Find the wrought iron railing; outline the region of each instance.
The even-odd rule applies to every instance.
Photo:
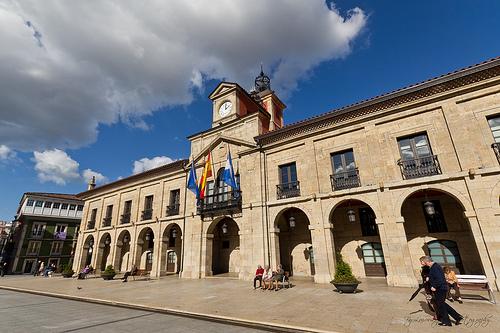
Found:
[[[179,210],[180,204],[178,203],[170,205],[169,204],[166,208],[166,214],[167,216],[171,216],[178,215],[179,214]]]
[[[144,211],[143,209],[141,216],[141,220],[148,220],[152,219],[153,213],[153,209],[145,209]]]
[[[89,220],[87,224],[87,230],[94,229],[95,227],[95,220]]]
[[[111,226],[111,219],[113,218],[109,217],[104,217],[103,220],[102,226],[105,227]]]
[[[120,220],[121,224],[125,224],[130,223],[131,215],[130,213],[125,213],[127,214],[122,214]]]
[[[361,185],[359,176],[359,172],[357,168],[343,172],[337,172],[330,176],[332,191],[360,187]]]
[[[277,189],[277,199],[283,199],[300,196],[300,185],[299,181],[293,181],[295,182],[284,183],[276,185]]]
[[[404,179],[411,179],[429,176],[441,174],[441,171],[437,156],[435,155],[430,155],[430,156],[415,158],[417,159],[402,160],[398,161],[398,165],[399,165]]]
[[[493,149],[497,158],[497,159],[500,164],[500,143],[498,142],[494,143],[491,146]]]
[[[204,214],[227,213],[233,213],[241,211],[242,205],[242,192],[239,190],[230,191],[206,196],[203,199],[199,200],[197,209],[199,214],[204,215]]]

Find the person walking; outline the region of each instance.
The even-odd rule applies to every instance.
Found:
[[[438,314],[439,326],[452,326],[449,316],[451,315],[455,321],[455,325],[459,325],[463,317],[450,306],[446,302],[446,298],[448,291],[448,287],[443,270],[440,265],[432,261],[431,257],[427,256],[420,257],[420,262],[422,266],[427,266],[430,268],[428,277],[431,290],[434,294]]]
[[[1,261],[0,264],[0,277],[3,277],[5,274],[7,270],[7,262]]]
[[[45,269],[45,265],[43,261],[41,261],[38,271],[37,277],[38,276],[43,275]]]
[[[262,288],[262,277],[264,273],[264,270],[262,266],[260,265],[258,265],[253,282],[253,286],[255,290],[256,288],[256,282],[259,281],[259,288]]]
[[[35,277],[39,275],[39,268],[41,264],[41,261],[36,261],[33,271],[33,276]]]

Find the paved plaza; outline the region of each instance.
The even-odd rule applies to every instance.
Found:
[[[94,304],[44,296],[35,295],[4,290],[0,290],[0,316],[2,320],[0,331],[13,333],[38,332],[36,333],[51,332],[163,332],[179,333],[183,332],[200,333],[232,332],[239,333],[258,333],[263,331],[247,328],[170,315],[111,306]]]
[[[408,299],[414,290],[410,288],[387,287],[384,280],[371,279],[363,281],[357,294],[341,294],[334,292],[332,286],[325,284],[314,284],[309,281],[295,280],[293,288],[274,292],[254,290],[249,282],[225,278],[214,278],[197,280],[179,279],[175,276],[167,277],[156,280],[140,280],[123,283],[119,280],[105,281],[99,278],[83,280],[65,279],[60,277],[46,278],[27,276],[6,276],[0,280],[1,293],[5,294],[6,288],[26,290],[80,299],[85,299],[100,303],[137,306],[136,310],[154,310],[174,314],[201,316],[207,320],[224,320],[242,322],[248,327],[273,329],[278,331],[279,327],[293,331],[330,332],[440,332],[452,329],[439,327],[426,310],[424,296],[420,295],[410,303]],[[463,324],[452,328],[454,332],[500,332],[500,312],[497,305],[492,304],[485,300],[473,299],[467,296],[472,292],[464,291],[465,299],[463,304],[452,304],[465,318]],[[88,318],[90,314],[101,316],[100,305],[88,303],[85,310],[80,311],[82,318]],[[49,317],[57,314],[57,307],[40,305],[34,309]],[[148,320],[144,320],[144,332],[152,332],[157,330],[158,326]],[[59,317],[64,320],[64,313]],[[164,323],[168,327],[168,319]],[[175,325],[183,325],[180,321]],[[191,331],[186,325],[186,331]],[[107,331],[104,327],[101,331]]]

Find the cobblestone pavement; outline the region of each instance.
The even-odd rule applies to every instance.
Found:
[[[366,280],[359,286],[360,292],[353,294],[338,294],[331,285],[317,284],[306,281],[294,280],[294,287],[276,292],[254,290],[250,282],[224,278],[213,278],[197,280],[181,279],[174,276],[162,278],[158,280],[140,280],[123,283],[119,280],[105,281],[99,278],[86,280],[64,279],[60,277],[46,278],[27,276],[6,276],[0,280],[0,287],[10,287],[90,299],[135,304],[152,308],[192,313],[250,322],[265,323],[287,327],[305,328],[312,331],[347,332],[441,332],[447,328],[438,327],[426,308],[424,296],[420,295],[411,302],[407,302],[414,290],[410,288],[387,287],[384,280],[372,279]],[[465,299],[463,304],[452,303],[452,306],[466,318],[462,325],[453,327],[453,332],[500,332],[500,312],[498,307],[485,300],[474,299],[466,296],[472,293],[464,290]],[[89,303],[89,308],[97,306]]]
[[[170,315],[111,306],[88,303],[44,296],[35,295],[4,290],[0,290],[0,315],[1,321],[0,332],[18,333],[35,332],[39,333],[48,332],[168,332],[213,333],[227,332],[244,333],[258,333],[264,331],[247,328]]]

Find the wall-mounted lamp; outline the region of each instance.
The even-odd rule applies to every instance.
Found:
[[[356,215],[354,210],[350,208],[349,208],[346,213],[347,215],[348,220],[351,224],[352,223],[356,222]]]
[[[288,221],[289,223],[290,228],[293,229],[295,228],[296,224],[295,218],[292,216],[291,216]]]
[[[177,236],[177,230],[174,228],[172,231],[171,235],[173,236],[171,237],[175,239]]]
[[[222,226],[222,230],[223,234],[227,234],[228,230],[228,227],[226,223],[225,222]]]

